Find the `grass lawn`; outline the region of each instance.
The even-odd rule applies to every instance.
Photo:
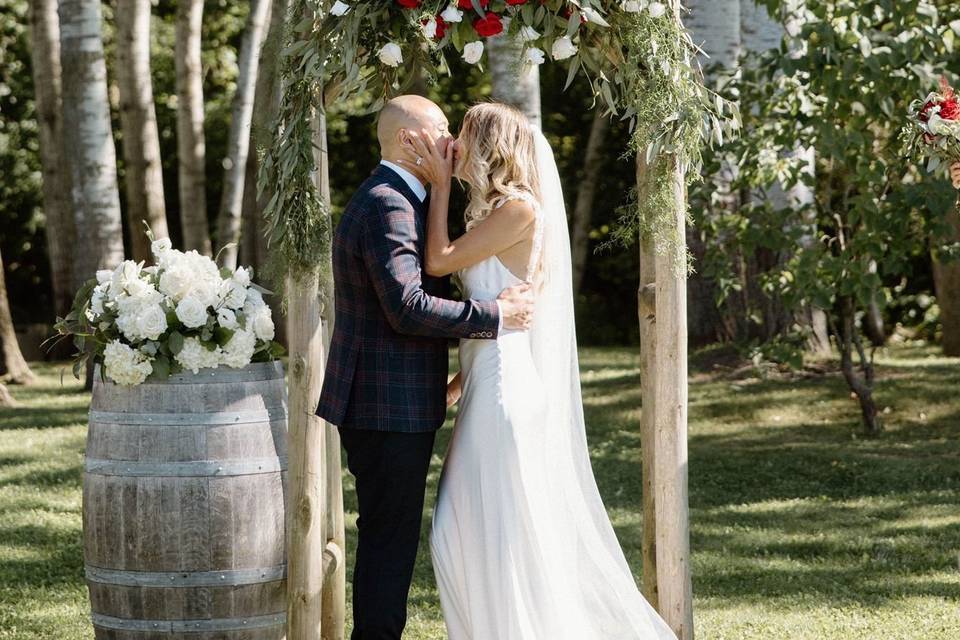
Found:
[[[734,377],[691,366],[690,489],[696,630],[699,639],[882,640],[960,639],[960,360],[939,357],[931,347],[896,347],[879,357],[879,400],[888,429],[877,439],[860,436],[859,411],[837,373],[804,377]],[[24,406],[0,413],[0,640],[77,640],[93,638],[88,618],[81,545],[81,474],[88,398],[62,366],[36,365],[42,381],[34,387],[11,389]],[[627,349],[584,349],[581,364],[594,466],[607,507],[635,572],[640,575],[639,355]],[[421,640],[445,638],[428,552],[423,546],[418,564],[406,637]],[[449,430],[445,428],[438,441],[428,500],[430,509]],[[352,529],[356,510],[350,474],[345,477],[348,528]],[[694,362],[710,360],[701,353]]]

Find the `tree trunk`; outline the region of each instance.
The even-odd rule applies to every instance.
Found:
[[[642,590],[645,597],[652,606],[659,610],[659,601],[657,571],[657,555],[656,482],[655,476],[656,456],[656,397],[655,393],[656,369],[656,267],[654,259],[654,248],[648,238],[640,238],[640,284],[638,294],[638,303],[641,349],[641,414],[640,429],[642,461],[642,490],[643,504],[642,539]],[[642,154],[637,155],[637,186],[645,184],[644,173],[647,169]]]
[[[159,143],[150,67],[150,0],[124,0],[116,4],[117,41],[117,68],[127,200],[127,219],[133,258],[137,261],[150,261],[150,241],[145,232],[144,223],[149,227],[155,238],[169,238],[166,216]]]
[[[32,64],[39,134],[46,240],[51,272],[54,314],[60,317],[66,316],[72,305],[74,295],[72,273],[72,253],[74,241],[74,224],[70,198],[71,191],[69,170],[64,151],[63,109],[60,51],[60,31],[56,0],[31,0],[30,9]]]
[[[123,260],[124,255],[115,150],[111,127],[106,70],[101,36],[102,20],[100,3],[83,0],[60,0],[59,6],[62,70],[63,74],[64,154],[70,169],[72,204],[76,234],[76,244],[73,253],[73,288],[77,289],[99,269],[113,268]]]
[[[863,424],[867,434],[875,435],[883,431],[876,405],[872,395],[875,376],[872,351],[869,359],[865,353],[860,336],[855,325],[855,309],[853,299],[845,296],[839,300],[839,312],[841,323],[841,331],[839,337],[841,353],[841,368],[846,382],[857,398],[860,404]],[[857,351],[861,366],[862,376],[856,373],[853,361],[853,350]]]
[[[595,112],[585,151],[583,175],[578,187],[576,204],[573,211],[572,230],[572,255],[573,289],[575,296],[580,292],[586,265],[589,246],[589,236],[596,191],[599,176],[605,160],[604,148],[609,127],[609,116],[604,116],[598,108]]]
[[[273,0],[267,33],[263,43],[255,92],[249,153],[243,190],[242,211],[241,257],[244,263],[253,266],[256,272],[262,274],[270,262],[263,213],[270,195],[258,193],[257,177],[259,172],[259,149],[269,146],[273,133],[273,127],[280,103],[279,65],[282,46],[284,23],[289,6],[289,0]],[[283,318],[285,313],[280,296],[268,296],[267,300],[275,318]],[[275,340],[286,346],[286,322],[278,322]]]
[[[934,251],[933,258],[933,270],[937,302],[940,309],[940,317],[942,328],[942,346],[945,356],[960,356],[960,258],[947,262],[941,262]],[[960,242],[960,214],[956,208],[948,215],[949,235],[942,240],[948,242]]]
[[[178,179],[180,214],[184,249],[195,250],[209,256],[212,251],[207,213],[205,159],[204,111],[201,56],[201,39],[203,8],[203,0],[179,0],[176,21],[176,90],[178,98],[177,119]]]
[[[218,218],[217,247],[221,264],[230,268],[236,268],[241,228],[243,192],[247,158],[249,151],[250,133],[261,46],[264,34],[264,28],[270,6],[269,0],[251,0],[249,14],[239,53],[239,69],[236,92],[233,100],[232,117],[228,140],[228,150],[222,198]]]
[[[0,254],[0,346],[3,352],[3,379],[7,382],[14,384],[29,384],[35,381],[35,376],[29,367],[22,354],[18,342],[11,313],[5,282],[4,263]]]
[[[10,394],[6,386],[2,383],[0,383],[0,407],[4,407],[11,408],[18,406],[18,404],[13,398]]]
[[[542,123],[541,111],[539,67],[535,65],[522,65],[521,58],[523,47],[520,41],[505,34],[487,40],[492,82],[492,93],[495,100],[512,105],[523,111],[531,123],[539,127]]]

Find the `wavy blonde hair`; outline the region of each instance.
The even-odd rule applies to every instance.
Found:
[[[498,103],[483,103],[471,107],[465,115],[459,136],[460,154],[457,169],[457,176],[469,185],[468,205],[464,214],[468,230],[484,219],[508,196],[530,196],[540,202],[540,184],[535,155],[535,142],[529,121],[521,111],[509,105]]]

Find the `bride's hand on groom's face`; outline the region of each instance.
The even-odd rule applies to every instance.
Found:
[[[455,149],[452,139],[446,136],[436,140],[426,129],[419,132],[408,131],[409,142],[404,149],[405,157],[401,160],[401,164],[415,167],[434,188],[448,187],[451,181],[454,168]]]

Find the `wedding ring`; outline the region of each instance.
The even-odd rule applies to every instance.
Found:
[[[418,156],[416,161],[416,165],[419,166],[421,166],[423,162],[423,157]]]

